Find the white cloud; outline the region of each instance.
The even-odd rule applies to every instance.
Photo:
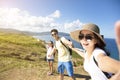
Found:
[[[60,12],[61,11],[57,10],[55,12],[48,16],[55,18],[59,18],[60,16]]]
[[[81,23],[79,19],[76,20],[70,23],[66,23],[65,22],[64,27],[67,31],[67,32],[78,29],[83,25],[82,21]]]
[[[61,11],[57,10],[49,15],[44,17],[40,16],[36,16],[30,15],[28,11],[24,11],[17,8],[0,8],[0,28],[9,28],[25,31],[40,32],[49,31],[54,28],[59,29],[59,31],[66,32],[68,32],[75,29],[76,28],[78,28],[82,24],[79,19],[74,21],[70,23],[61,23],[63,24],[57,23],[56,18],[60,18],[61,13],[59,12]]]

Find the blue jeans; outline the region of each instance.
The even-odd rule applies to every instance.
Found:
[[[59,60],[58,65],[58,71],[60,74],[64,74],[64,70],[65,68],[69,76],[73,76],[73,66],[71,61],[65,62],[60,62]]]

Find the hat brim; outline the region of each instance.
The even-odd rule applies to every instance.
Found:
[[[97,35],[98,37],[103,43],[105,46],[105,43],[102,36],[99,34],[91,30],[85,29],[81,29],[83,30],[77,30],[70,32],[70,35],[72,39],[78,42],[80,42],[79,38],[78,37],[81,31],[86,30],[90,31]]]

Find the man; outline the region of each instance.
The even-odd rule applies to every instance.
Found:
[[[72,45],[72,42],[68,41],[65,37],[60,37],[58,34],[58,30],[56,29],[52,29],[51,32],[52,37],[55,39],[55,48],[54,46],[52,53],[51,51],[51,56],[57,49],[58,53],[58,71],[60,75],[60,80],[63,80],[64,78],[64,70],[65,68],[67,72],[71,79],[71,80],[75,80],[73,72],[73,67],[70,56],[70,52],[68,50],[63,44],[65,44],[67,46],[68,45]]]
[[[120,59],[120,20],[116,22],[115,25],[115,30],[116,38],[116,42],[118,47],[119,53],[119,61]]]

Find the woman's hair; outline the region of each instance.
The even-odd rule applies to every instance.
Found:
[[[101,40],[100,38],[99,40],[99,38],[95,33],[94,36],[96,38],[97,42],[95,45],[95,49],[97,47],[104,50],[109,57],[110,53],[107,49],[106,51],[105,45],[106,46]]]

